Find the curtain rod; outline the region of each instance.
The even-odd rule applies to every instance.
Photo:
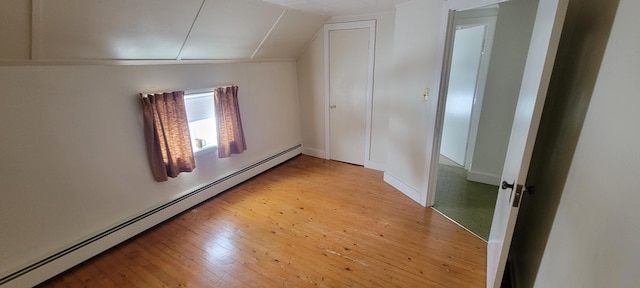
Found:
[[[196,89],[183,90],[179,90],[177,91],[182,91],[186,94],[194,94],[208,92],[218,88],[229,87],[238,86],[235,84],[228,84],[224,85],[219,85],[212,87],[208,88]],[[175,91],[164,91],[162,92],[141,93],[139,93],[141,97],[146,98],[150,95],[156,94],[171,93]]]

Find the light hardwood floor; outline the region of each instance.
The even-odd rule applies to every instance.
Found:
[[[431,209],[420,206],[384,182],[382,173],[352,165],[301,155],[209,200],[146,232],[44,283],[40,287],[337,287],[485,287],[486,243],[458,226]]]

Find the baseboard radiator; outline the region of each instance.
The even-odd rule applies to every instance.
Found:
[[[40,283],[85,261],[90,258],[131,238],[144,231],[169,219],[174,216],[187,210],[200,203],[296,156],[302,153],[302,145],[299,144],[225,176],[215,181],[187,193],[147,212],[115,226],[107,230],[36,262],[17,271],[0,278],[0,288],[19,287],[31,287]]]

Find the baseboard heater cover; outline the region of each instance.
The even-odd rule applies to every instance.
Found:
[[[232,173],[194,190],[149,211],[120,224],[52,255],[8,275],[0,278],[0,286],[2,286],[48,264],[49,264],[82,248],[94,243],[104,238],[131,226],[151,216],[164,211],[173,206],[202,193],[209,189],[222,184],[234,178],[244,174],[258,167],[287,154],[298,151],[289,157],[255,174],[256,175],[278,165],[291,158],[301,154],[302,143],[288,149]],[[207,197],[198,202],[159,222],[158,224],[218,194]],[[124,239],[102,250],[104,251],[126,240]],[[236,183],[220,191],[220,193],[240,183]],[[132,237],[147,230],[145,229],[130,236]],[[254,174],[243,181],[245,181],[254,176]]]

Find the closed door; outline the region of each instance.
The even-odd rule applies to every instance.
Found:
[[[330,159],[360,165],[364,165],[365,158],[368,72],[369,54],[369,39],[370,33],[369,28],[358,28],[360,29],[329,30],[329,100],[330,108],[329,112],[330,122]]]

